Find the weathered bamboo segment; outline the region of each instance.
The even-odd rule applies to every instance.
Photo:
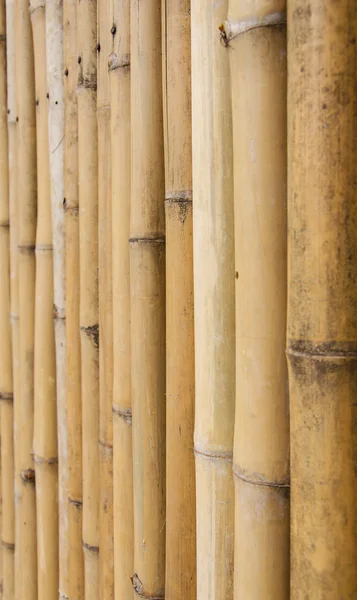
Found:
[[[58,597],[58,467],[57,444],[56,383],[56,368],[53,311],[53,262],[49,158],[46,63],[46,37],[45,4],[36,0],[30,4],[30,10],[33,33],[35,76],[36,106],[37,172],[37,186],[38,192],[36,246],[36,276],[34,377],[35,383],[34,406],[34,436],[33,445],[36,479],[37,542],[38,548],[38,600]]]
[[[20,382],[14,407],[15,481],[15,573],[15,600],[38,600],[37,591],[37,554],[35,476],[32,452],[33,444],[34,420],[34,329],[35,303],[35,254],[37,195],[36,160],[36,128],[33,44],[29,9],[27,0],[16,0],[15,5],[16,101],[17,109],[17,173],[21,173],[21,177],[17,177],[18,227],[18,280],[19,335]]]
[[[68,457],[66,403],[66,335],[65,276],[65,242],[63,198],[64,194],[64,106],[63,83],[63,0],[46,0],[46,42],[47,74],[48,116],[49,140],[49,160],[51,191],[52,223],[54,304],[53,311],[55,335],[56,367],[57,421],[58,461],[59,540],[59,594],[64,597],[68,596],[68,560],[70,549],[68,537]]]
[[[228,19],[221,28],[230,62],[233,131],[235,225],[236,337],[236,396],[233,470],[235,481],[235,558],[234,597],[256,600],[266,597],[287,600],[289,595],[289,422],[285,349],[286,321],[286,44],[284,0],[258,1],[252,9],[250,1],[229,0]]]
[[[160,0],[150,0],[145,3],[133,0],[131,7],[131,175],[130,256],[131,298],[131,382],[133,421],[133,479],[134,501],[134,563],[133,586],[136,593],[144,597],[162,598],[164,594],[165,578],[165,282],[164,171],[161,51],[161,21]]]
[[[16,365],[13,370],[12,343],[12,332],[16,343],[17,328],[11,331],[10,316],[11,308],[17,309],[16,298],[10,303],[10,290],[14,288],[10,283],[10,250],[17,252],[13,244],[16,239],[12,233],[11,243],[9,230],[10,214],[14,218],[14,182],[15,166],[13,153],[16,149],[14,120],[10,126],[10,120],[16,113],[15,99],[14,28],[14,3],[8,3],[5,11],[5,0],[0,3],[0,172],[0,263],[1,283],[0,306],[0,337],[1,341],[0,360],[0,396],[1,408],[0,412],[1,434],[1,481],[2,503],[1,528],[1,599],[14,600],[14,545],[15,539],[14,504],[14,457],[13,434],[13,402],[15,385],[14,378]],[[14,275],[15,265],[12,259],[11,274]],[[16,359],[17,347],[14,353]]]
[[[291,460],[292,494],[291,543],[292,547],[291,600],[344,598],[350,600],[356,597],[357,581],[357,509],[356,502],[357,480],[356,460],[357,392],[357,322],[356,318],[357,294],[357,207],[356,203],[357,183],[357,99],[356,76],[357,52],[357,4],[351,0],[336,4],[318,0],[314,2],[290,0],[288,15],[288,69],[289,75],[288,116],[289,164],[288,343],[291,419]]]
[[[190,0],[163,0],[163,76],[165,151],[166,274],[166,505],[166,557],[165,596],[166,600],[196,599],[196,525],[195,470],[193,447],[194,423],[194,352],[192,196],[191,108]]]
[[[112,51],[109,57],[110,99],[111,108],[112,206],[112,250],[113,320],[113,506],[114,528],[114,591],[116,600],[132,597],[133,558],[134,554],[133,489],[132,436],[130,337],[130,276],[129,253],[130,203],[130,136],[131,132],[130,109],[130,0],[113,0],[111,5],[112,39]]]
[[[99,443],[100,463],[100,493],[99,516],[100,525],[99,582],[99,596],[104,600],[112,600],[114,596],[113,526],[113,430],[112,407],[113,381],[113,343],[112,320],[112,247],[111,217],[112,209],[111,188],[110,97],[108,67],[108,59],[111,49],[112,37],[110,19],[110,2],[106,0],[98,0],[98,45],[100,49],[98,56],[97,124],[98,128],[98,242],[99,264],[99,328],[100,416]]]
[[[68,457],[68,542],[70,549],[70,558],[68,566],[68,591],[63,591],[72,600],[84,600],[84,572],[82,538],[82,411],[81,388],[81,369],[79,295],[80,267],[78,175],[78,121],[77,98],[77,5],[76,0],[64,0],[63,8],[64,78],[65,121],[64,150],[64,186],[66,281],[65,287],[66,295],[66,394]]]
[[[193,195],[194,268],[196,401],[195,406],[196,504],[197,510],[197,600],[233,600],[234,501],[234,489],[232,473],[232,461],[235,385],[234,253],[232,154],[230,87],[228,56],[217,35],[218,27],[227,16],[227,3],[218,4],[210,0],[198,0],[192,3],[191,29],[192,51],[192,128],[193,150]]]
[[[77,2],[77,33],[78,79],[77,93],[78,107],[78,161],[80,224],[80,310],[82,389],[83,514],[83,538],[85,581],[85,600],[97,600],[99,581],[99,459],[99,351],[98,300],[98,149],[96,104],[97,68],[96,44],[97,40],[97,2]]]

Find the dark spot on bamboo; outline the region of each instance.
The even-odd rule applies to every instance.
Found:
[[[19,120],[19,117],[16,117],[16,122],[20,121]]]
[[[111,31],[110,29],[112,35],[115,35],[116,31],[116,27],[113,23],[113,26],[111,27]]]
[[[81,64],[82,59],[80,55],[77,59],[78,64]]]
[[[324,104],[323,102],[322,107],[323,110],[327,108],[327,104],[325,102]]]
[[[100,44],[98,42],[96,46],[96,51],[99,52],[100,52],[101,48]]]
[[[238,271],[237,270],[235,273],[235,277],[238,281],[239,275]]]
[[[23,482],[28,483],[35,483],[35,470],[30,468],[21,472],[20,477]]]
[[[69,72],[67,68],[66,68],[64,72],[65,76],[68,76]]]
[[[49,94],[47,91],[46,98],[49,99]]]
[[[36,104],[38,107],[39,103],[39,101],[37,98],[36,100]]]

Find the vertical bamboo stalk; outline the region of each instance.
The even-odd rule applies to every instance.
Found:
[[[236,398],[233,469],[235,481],[235,557],[234,598],[248,597],[255,600],[265,597],[287,600],[289,592],[289,422],[285,349],[286,313],[286,59],[285,0],[258,1],[252,8],[250,1],[229,0],[228,20],[222,28],[230,62],[232,99],[234,171],[236,297]]]
[[[56,363],[57,430],[58,450],[58,484],[59,520],[59,591],[60,597],[68,598],[68,559],[70,548],[68,542],[68,453],[66,407],[66,324],[65,287],[65,242],[63,198],[64,194],[64,116],[63,71],[63,0],[47,0],[46,5],[46,40],[48,111],[49,145],[49,158],[51,193],[52,221],[54,286],[54,306],[53,310],[54,320]]]
[[[134,563],[133,588],[138,595],[159,598],[164,597],[165,577],[165,278],[164,169],[161,52],[161,19],[160,0],[153,0],[143,3],[139,0],[133,0],[131,6],[131,202],[130,229],[131,321],[131,384],[133,419],[134,550]]]
[[[166,405],[166,577],[165,596],[167,600],[196,599],[196,528],[195,473],[193,446],[194,422],[194,352],[192,197],[191,106],[190,0],[163,0],[163,80],[165,149],[165,204],[166,226]]]
[[[198,0],[192,3],[191,37],[192,41],[192,114],[193,170],[194,297],[195,305],[195,364],[196,372],[195,435],[197,519],[197,600],[231,600],[233,596],[234,500],[234,490],[231,464],[232,459],[235,383],[234,262],[231,108],[229,88],[230,84],[228,58],[217,36],[217,29],[227,13],[227,2],[217,3],[212,0]]]
[[[98,147],[96,105],[97,72],[96,42],[97,38],[97,1],[85,2],[78,0],[77,7],[77,29],[78,79],[77,93],[78,107],[78,162],[80,222],[80,310],[82,389],[82,441],[83,463],[83,538],[85,581],[85,600],[97,600],[99,592],[99,455],[98,445],[99,433],[99,351],[98,302],[98,171],[97,167]]]
[[[112,319],[112,274],[111,191],[110,99],[108,65],[108,58],[111,46],[110,3],[106,0],[98,0],[98,43],[100,50],[98,57],[97,123],[98,127],[98,241],[99,263],[99,336],[100,340],[99,355],[100,389],[100,420],[99,441],[100,463],[100,492],[99,517],[100,523],[99,586],[99,596],[104,600],[114,599],[113,529],[113,434],[112,411],[113,379],[113,342]]]
[[[15,585],[15,600],[38,600],[37,570],[36,508],[35,485],[35,476],[32,452],[34,427],[34,329],[35,307],[35,249],[37,213],[36,144],[36,128],[33,44],[29,9],[27,0],[17,0],[15,4],[16,76],[17,134],[17,172],[22,175],[17,178],[18,226],[18,258],[19,342],[20,381],[17,401],[14,406],[15,460],[15,565],[16,572]]]
[[[13,219],[14,194],[14,164],[13,160],[16,141],[14,137],[15,129],[10,124],[16,110],[15,104],[14,35],[14,3],[8,3],[5,10],[5,0],[0,5],[0,137],[1,141],[0,156],[1,187],[0,192],[0,263],[1,283],[0,306],[0,328],[1,350],[0,354],[1,448],[1,474],[2,508],[1,539],[2,599],[13,600],[14,596],[14,459],[13,434],[13,404],[15,385],[12,355],[12,337],[10,317],[11,308],[16,308],[16,298],[10,301],[10,290],[14,291],[10,276],[10,255],[11,249],[16,251],[16,247],[10,245],[14,240],[14,233],[10,239],[10,212]],[[15,345],[17,331],[13,330]],[[17,349],[13,348],[13,352],[15,359]],[[15,266],[12,260],[11,269]]]
[[[35,73],[37,162],[38,207],[36,241],[36,287],[35,310],[35,348],[34,367],[35,389],[34,418],[34,438],[33,445],[36,479],[37,537],[38,551],[38,600],[58,597],[58,474],[55,347],[53,315],[53,257],[49,160],[46,61],[46,36],[45,7],[41,0],[36,0],[30,3],[30,10],[33,33]]]
[[[65,115],[64,158],[65,162],[64,185],[66,277],[66,392],[68,451],[68,544],[70,548],[70,558],[68,566],[68,597],[72,600],[84,600],[84,573],[82,539],[82,420],[81,371],[79,293],[80,268],[78,175],[78,113],[76,89],[77,85],[77,0],[64,0],[63,9],[64,63],[64,89]]]
[[[289,157],[288,352],[291,414],[292,540],[291,600],[344,598],[350,600],[356,597],[357,581],[357,507],[356,502],[357,480],[356,434],[357,420],[357,322],[356,318],[357,282],[357,207],[356,203],[357,183],[357,99],[356,76],[357,52],[357,4],[351,0],[335,3],[318,0],[314,3],[292,0],[288,3],[289,61],[289,116],[288,121]]]
[[[109,65],[111,116],[112,200],[112,261],[113,309],[113,505],[114,527],[114,590],[116,600],[132,597],[132,587],[130,578],[133,574],[134,540],[133,503],[132,417],[131,404],[130,319],[130,276],[129,253],[130,203],[130,135],[131,131],[130,108],[130,0],[112,0],[112,51],[109,57]]]

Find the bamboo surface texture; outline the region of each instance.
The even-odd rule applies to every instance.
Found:
[[[98,45],[101,49],[98,53],[97,102],[98,146],[98,231],[99,275],[99,331],[100,415],[99,445],[100,459],[100,490],[99,519],[100,523],[99,584],[99,596],[104,600],[113,600],[114,596],[113,528],[113,430],[112,405],[113,383],[113,343],[112,320],[112,248],[111,215],[112,211],[111,184],[111,156],[110,131],[111,123],[108,60],[111,48],[112,38],[110,19],[110,2],[106,0],[98,0]]]
[[[112,50],[108,60],[110,86],[112,181],[112,274],[113,296],[113,475],[114,559],[114,592],[116,600],[133,597],[132,583],[134,550],[133,489],[131,383],[130,328],[130,274],[129,251],[130,203],[130,132],[130,0],[113,0],[111,7],[112,39]]]
[[[33,450],[35,466],[38,563],[38,600],[43,600],[57,597],[59,584],[58,577],[58,464],[57,439],[56,376],[56,366],[53,312],[53,258],[49,158],[46,51],[46,7],[41,1],[31,3],[30,10],[33,34],[35,75],[36,110],[37,170],[37,220],[36,243],[36,286],[35,309],[34,402],[34,429]]]
[[[163,598],[165,582],[165,273],[164,168],[161,54],[161,19],[160,0],[153,0],[143,3],[139,0],[132,0],[131,7],[131,203],[130,228],[131,324],[131,382],[133,421],[133,479],[134,501],[134,563],[133,586],[136,594],[144,597]]]
[[[35,289],[35,254],[37,202],[36,149],[36,127],[33,43],[28,1],[20,0],[15,3],[16,98],[17,112],[17,172],[22,175],[17,178],[18,225],[18,283],[20,383],[18,393],[18,400],[14,405],[15,482],[15,512],[16,516],[15,533],[15,563],[16,567],[15,590],[16,600],[37,600],[37,556],[35,474],[32,454],[34,426],[34,349]]]
[[[356,76],[357,52],[357,4],[351,0],[336,4],[320,0],[313,2],[290,0],[288,15],[289,92],[288,99],[289,175],[288,343],[291,419],[291,461],[292,495],[291,541],[292,549],[291,600],[316,599],[355,598],[357,587],[357,507],[356,502],[357,480],[356,462],[357,326],[356,314],[357,298],[357,237],[356,233],[357,213],[356,195],[357,169],[357,99]]]
[[[188,600],[196,598],[196,536],[195,469],[193,447],[194,421],[194,345],[192,203],[191,102],[190,1],[163,0],[163,79],[165,150],[165,205],[166,227],[166,455],[166,573],[165,599],[178,600],[184,597]]]
[[[15,345],[17,329],[11,330],[10,312],[12,308],[16,308],[10,300],[10,274],[14,273],[10,268],[10,249],[15,250],[16,257],[16,248],[10,247],[10,213],[14,202],[13,187],[10,208],[10,188],[14,183],[14,171],[15,165],[10,152],[14,153],[15,131],[8,123],[15,113],[14,64],[14,4],[5,6],[5,0],[0,5],[0,166],[0,264],[1,284],[0,307],[0,389],[1,453],[1,480],[2,502],[1,539],[1,566],[2,578],[1,587],[2,593],[1,597],[7,600],[13,599],[14,587],[14,476],[13,417],[14,382],[15,368],[13,368],[12,343],[13,332]],[[7,93],[12,115],[7,114]],[[9,65],[7,70],[7,55]],[[13,270],[16,265],[11,264]]]
[[[82,542],[82,410],[81,383],[81,365],[79,297],[80,265],[78,175],[78,117],[77,94],[77,5],[76,0],[65,0],[63,6],[63,33],[64,55],[63,61],[65,118],[64,127],[64,191],[66,279],[65,285],[66,297],[66,394],[68,453],[68,536],[67,543],[70,549],[68,569],[68,589],[63,591],[63,597],[68,596],[72,600],[82,600],[84,596],[84,566]]]
[[[280,0],[256,2],[253,9],[250,2],[229,1],[228,20],[224,25],[230,65],[232,98],[235,208],[236,352],[236,395],[233,470],[235,481],[235,559],[234,598],[248,597],[252,600],[258,600],[265,596],[281,600],[289,600],[289,422],[285,349],[286,323],[286,63],[285,2]]]
[[[83,471],[83,539],[86,600],[97,600],[99,581],[99,431],[99,373],[98,278],[98,169],[97,104],[96,98],[97,80],[97,2],[77,2],[77,35],[78,77],[77,95],[78,107],[78,163],[80,222],[80,316],[82,383],[82,441]]]
[[[220,42],[218,28],[227,15],[227,2],[218,4],[210,0],[196,0],[192,5],[191,28],[192,50],[192,114],[193,182],[194,295],[195,309],[195,430],[194,438],[196,467],[197,545],[197,600],[233,600],[234,501],[232,462],[235,388],[234,244],[233,209],[232,124],[230,101],[230,82],[228,57],[224,47]]]

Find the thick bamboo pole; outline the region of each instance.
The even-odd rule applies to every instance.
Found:
[[[100,342],[99,355],[100,387],[100,420],[99,441],[100,463],[100,499],[99,512],[100,527],[99,582],[99,596],[104,600],[112,600],[114,596],[113,525],[113,434],[112,406],[113,384],[113,342],[112,319],[112,276],[111,185],[110,102],[108,63],[111,46],[110,2],[106,0],[98,0],[98,44],[100,48],[98,59],[97,123],[98,127],[98,240],[99,262],[99,334]]]
[[[19,334],[19,346],[20,380],[17,401],[14,406],[15,458],[15,563],[16,570],[15,587],[15,600],[38,600],[37,591],[37,553],[36,520],[35,476],[32,452],[33,446],[34,414],[34,327],[35,305],[35,254],[37,195],[36,160],[36,128],[33,44],[28,0],[17,0],[15,4],[16,76],[17,134],[17,172],[22,175],[17,178],[18,228],[18,266]]]
[[[145,597],[163,598],[164,594],[165,578],[165,275],[164,172],[161,49],[161,0],[153,0],[143,3],[139,0],[131,1],[131,175],[130,257],[131,293],[131,383],[133,418],[134,551],[134,565],[133,586],[136,593]]]
[[[232,460],[235,383],[234,257],[231,115],[228,56],[216,33],[227,12],[227,2],[217,3],[212,0],[198,0],[192,3],[191,37],[192,41],[192,118],[194,207],[193,212],[194,250],[195,349],[196,378],[195,431],[197,522],[197,600],[231,600],[233,595],[234,495]]]
[[[228,19],[221,28],[230,62],[232,100],[234,168],[236,303],[236,398],[233,470],[235,481],[235,559],[234,598],[248,597],[253,600],[269,597],[278,600],[287,600],[289,595],[289,422],[285,350],[286,312],[286,59],[285,0],[257,1],[253,7],[249,1],[229,0]]]
[[[83,479],[83,538],[85,581],[85,600],[97,600],[99,580],[99,457],[99,338],[98,315],[98,173],[97,166],[98,148],[96,107],[97,67],[96,45],[97,41],[97,3],[77,1],[77,34],[78,78],[77,94],[78,104],[78,161],[80,224],[80,310],[82,389],[82,433]]]
[[[288,352],[290,385],[291,431],[292,516],[291,537],[292,551],[291,600],[344,598],[350,600],[356,598],[357,580],[357,507],[356,502],[357,480],[356,436],[357,418],[357,322],[356,317],[357,295],[357,203],[357,110],[356,66],[357,62],[357,4],[352,0],[336,3],[319,0],[313,2],[290,0],[288,4],[289,109],[288,120],[289,157]]]
[[[65,281],[65,242],[63,197],[64,197],[64,105],[63,78],[63,0],[46,0],[46,43],[49,149],[49,157],[51,192],[54,286],[54,306],[53,310],[55,334],[56,362],[57,424],[58,456],[58,491],[59,513],[59,595],[65,598],[68,594],[68,560],[70,548],[68,541],[68,455],[66,405],[66,330]]]
[[[46,35],[45,6],[41,0],[35,0],[29,4],[33,33],[35,74],[36,109],[37,172],[38,201],[36,243],[36,275],[34,376],[35,382],[34,407],[34,438],[33,445],[36,479],[37,540],[38,548],[38,600],[58,597],[58,468],[57,445],[56,382],[56,368],[53,311],[53,257],[49,160],[46,60]]]
[[[68,597],[72,600],[84,600],[84,572],[82,538],[82,420],[81,375],[79,292],[80,269],[78,176],[78,134],[77,83],[77,0],[64,0],[63,9],[64,63],[64,90],[65,112],[64,161],[65,159],[64,185],[66,275],[66,397],[68,448],[68,543],[70,550],[70,557],[68,568]]]
[[[165,204],[166,226],[166,459],[166,577],[165,596],[166,600],[196,599],[196,525],[195,470],[193,447],[194,421],[194,352],[192,197],[191,106],[190,0],[163,0],[163,80],[165,151]]]
[[[14,513],[14,457],[13,434],[13,402],[15,386],[14,380],[16,365],[13,370],[12,337],[10,314],[11,308],[16,309],[16,296],[10,303],[10,290],[14,291],[14,286],[10,284],[10,250],[16,251],[12,242],[16,241],[15,232],[10,236],[9,226],[10,216],[14,218],[14,178],[15,172],[14,155],[16,140],[16,122],[13,117],[16,113],[15,99],[14,28],[14,3],[8,3],[5,11],[5,0],[0,3],[0,174],[0,263],[1,283],[0,306],[0,337],[1,341],[0,360],[0,393],[1,409],[0,413],[1,429],[1,479],[2,501],[1,543],[2,597],[7,600],[14,600],[14,536],[15,532]],[[11,263],[11,275],[14,274],[15,263]],[[15,345],[17,329],[13,331]],[[16,360],[17,346],[13,351]]]
[[[113,505],[114,527],[114,590],[116,600],[132,597],[132,587],[130,578],[133,574],[133,542],[134,538],[133,505],[132,419],[131,402],[130,322],[130,276],[129,253],[130,201],[130,31],[130,0],[113,0],[111,5],[112,13],[112,51],[109,57],[110,95],[111,105],[112,209],[112,273],[113,295]]]

